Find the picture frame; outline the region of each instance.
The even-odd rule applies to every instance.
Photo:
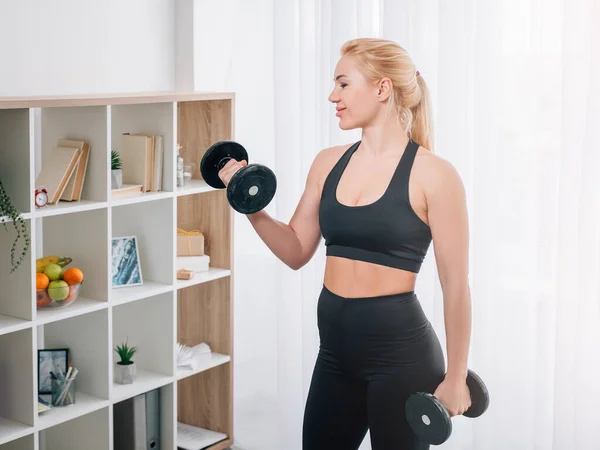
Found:
[[[67,373],[69,365],[70,352],[68,348],[59,348],[55,349],[38,349],[38,395],[51,395],[51,371],[58,376],[61,372],[64,376]]]
[[[111,244],[111,276],[113,288],[119,288],[135,286],[139,286],[143,284],[143,278],[141,264],[139,254],[139,242],[136,236],[129,236],[113,237]]]

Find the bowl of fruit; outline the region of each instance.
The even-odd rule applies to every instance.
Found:
[[[72,262],[71,258],[52,256],[38,259],[36,262],[36,300],[37,308],[60,308],[65,307],[73,303],[78,297],[80,287],[83,281],[83,273],[78,267],[66,267]]]

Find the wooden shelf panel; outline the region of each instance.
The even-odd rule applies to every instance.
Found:
[[[232,92],[212,92],[208,91],[204,92],[200,91],[191,92],[179,91],[163,91],[161,92],[140,92],[105,94],[97,94],[50,96],[46,96],[0,97],[0,109],[33,108],[65,107],[82,106],[115,105],[121,105],[151,103],[162,102],[199,101],[232,100],[236,95]]]
[[[231,373],[231,364],[225,364],[178,381],[178,413],[177,420],[183,423],[218,432],[231,436],[233,420],[232,409],[232,402],[224,400],[232,397]]]

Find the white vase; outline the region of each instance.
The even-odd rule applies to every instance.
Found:
[[[122,186],[122,169],[114,169],[116,170],[111,170],[111,188],[114,189],[120,189]]]
[[[134,382],[136,375],[136,363],[127,364],[123,364],[117,363],[115,365],[115,382],[119,384],[130,384]]]

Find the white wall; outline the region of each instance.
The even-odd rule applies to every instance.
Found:
[[[174,0],[50,0],[0,0],[0,96],[105,93],[118,92],[168,90],[174,86]]]

